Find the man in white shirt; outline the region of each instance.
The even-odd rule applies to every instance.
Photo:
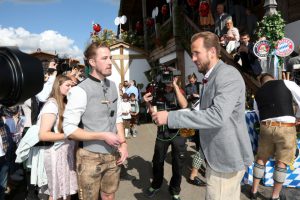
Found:
[[[120,109],[120,102],[117,88],[114,82],[106,78],[112,74],[112,65],[110,49],[104,44],[94,42],[89,45],[85,52],[85,57],[92,70],[87,78],[69,91],[67,104],[64,113],[63,128],[65,136],[74,140],[80,141],[80,147],[77,151],[76,156],[76,161],[79,189],[79,199],[99,199],[99,193],[102,200],[113,200],[119,184],[120,172],[120,165],[125,161],[128,156],[127,145],[124,134],[124,130],[122,118],[122,113]]]
[[[255,98],[256,102],[254,106],[260,119],[260,135],[258,147],[257,158],[254,165],[253,174],[254,179],[251,194],[251,199],[257,199],[257,191],[260,180],[264,174],[265,164],[269,158],[275,156],[276,164],[273,176],[274,182],[274,186],[272,195],[272,199],[279,200],[279,194],[286,177],[287,170],[286,165],[293,165],[296,147],[296,120],[293,107],[293,98],[297,103],[299,107],[300,103],[300,87],[294,82],[286,80],[274,80],[272,75],[266,73],[261,76],[260,80],[262,87],[258,90]]]

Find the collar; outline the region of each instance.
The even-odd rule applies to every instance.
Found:
[[[219,14],[219,18],[222,18],[223,15],[225,15],[225,12],[223,12],[220,16]]]
[[[214,69],[215,65],[204,75],[204,79],[208,79],[213,69]]]
[[[94,81],[97,82],[101,83],[103,80],[101,80],[95,77],[90,74],[89,73],[88,78],[89,78]]]
[[[204,79],[208,79],[210,75],[211,75],[213,71],[216,67],[217,66],[220,64],[221,64],[222,60],[219,60],[208,72],[204,75]]]

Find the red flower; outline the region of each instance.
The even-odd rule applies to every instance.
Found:
[[[93,24],[93,30],[97,33],[101,31],[101,26],[98,24]]]

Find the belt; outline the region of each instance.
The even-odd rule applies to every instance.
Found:
[[[41,146],[51,146],[55,143],[53,142],[39,141],[41,142],[39,142],[33,146],[36,146],[34,147]]]
[[[269,126],[273,126],[284,127],[292,127],[296,126],[296,123],[287,123],[283,122],[269,121],[262,121],[261,124]]]

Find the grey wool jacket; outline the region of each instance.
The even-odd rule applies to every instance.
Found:
[[[168,126],[171,128],[190,128],[199,129],[200,133],[200,142],[207,162],[212,169],[218,172],[230,173],[239,171],[252,164],[253,159],[253,154],[251,144],[246,125],[245,116],[245,83],[240,73],[235,68],[220,61],[219,61],[213,69],[204,88],[199,111],[170,111],[168,117]],[[203,84],[200,90],[202,90]]]

